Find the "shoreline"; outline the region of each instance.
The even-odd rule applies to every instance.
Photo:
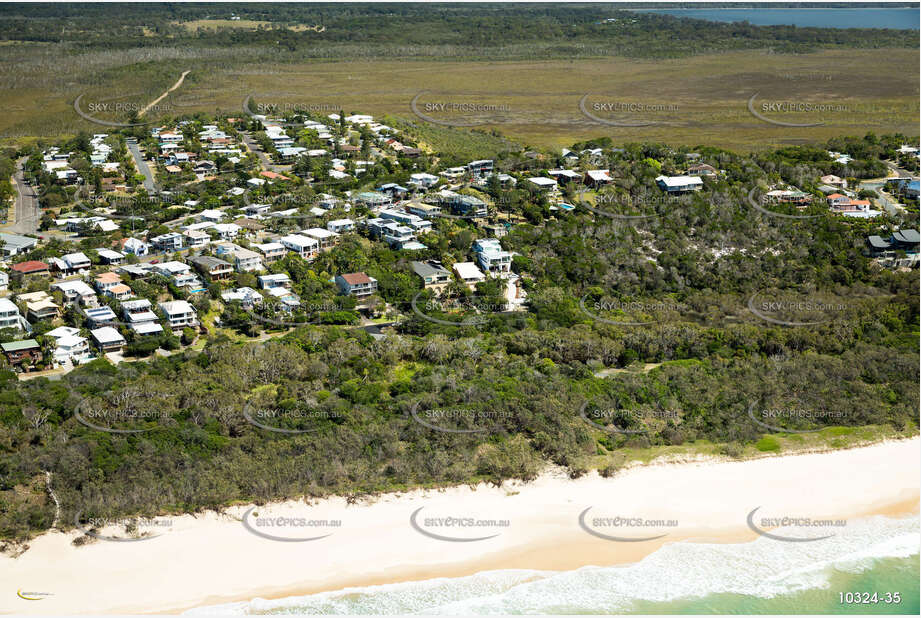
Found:
[[[478,572],[506,569],[565,571],[591,565],[610,566],[637,562],[668,543],[687,541],[715,543],[746,543],[759,537],[747,527],[745,516],[759,506],[763,514],[858,519],[874,515],[897,517],[918,513],[920,441],[917,437],[856,448],[766,457],[740,461],[653,462],[628,468],[608,480],[592,473],[574,481],[557,471],[546,472],[530,483],[508,482],[499,487],[481,485],[385,494],[350,506],[344,498],[325,498],[308,505],[298,501],[227,508],[224,513],[175,516],[163,536],[137,542],[96,541],[78,548],[70,544],[80,531],[46,533],[30,542],[30,549],[17,558],[0,555],[0,578],[18,589],[51,593],[37,603],[4,596],[0,613],[73,613],[76,606],[84,613],[179,613],[193,608],[266,598],[271,599],[382,584],[471,575]],[[311,542],[278,542],[247,532],[239,519],[250,509],[249,521],[261,523],[274,517],[310,517],[320,521],[341,520],[341,528],[310,529],[310,535],[328,535]],[[410,526],[410,515],[423,509],[419,524],[431,517],[463,517],[508,523],[506,528],[475,529],[474,536],[497,536],[476,542],[447,542],[428,537]],[[674,526],[640,530],[616,529],[615,534],[640,538],[665,533],[661,538],[638,542],[613,542],[597,538],[578,525],[578,516],[588,506],[599,516],[616,515],[674,522]],[[469,529],[427,529],[432,532],[467,537]],[[303,538],[305,527],[293,532]]]

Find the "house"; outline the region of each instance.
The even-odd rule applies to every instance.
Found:
[[[162,253],[166,253],[182,249],[184,240],[183,234],[176,232],[170,232],[150,239],[152,245],[155,250]],[[127,242],[126,244],[126,251],[127,249]]]
[[[122,250],[127,254],[131,254],[140,257],[147,256],[151,248],[148,243],[132,237],[124,239],[122,246]]]
[[[81,362],[87,360],[91,357],[88,344],[87,339],[76,334],[70,334],[56,338],[55,349],[53,355],[54,361],[58,364],[63,364],[69,361],[76,365]]]
[[[52,297],[46,292],[41,291],[23,294],[18,294],[17,300],[24,303],[27,311],[26,317],[33,322],[44,320],[53,320],[59,316],[60,309],[54,302]]]
[[[699,190],[703,187],[703,182],[700,177],[694,176],[680,176],[670,177],[662,175],[655,179],[658,186],[669,194],[679,194]]]
[[[9,282],[9,276],[6,272],[0,271],[0,291],[4,291],[7,290]]]
[[[263,270],[263,266],[260,253],[244,248],[238,248],[233,253],[235,269],[239,272],[247,272]]]
[[[689,176],[706,176],[710,177],[715,176],[719,173],[714,167],[703,163],[699,163],[688,167],[686,174]]]
[[[269,263],[277,260],[281,258],[286,254],[287,250],[283,244],[276,242],[272,242],[268,243],[252,245],[262,254],[264,263]]]
[[[67,301],[81,305],[85,307],[94,307],[98,304],[98,300],[95,291],[82,280],[56,282],[50,286],[52,290],[56,289],[61,291]]]
[[[37,341],[33,339],[25,339],[27,340],[9,342],[0,344],[0,348],[3,352],[11,366],[28,369],[41,362],[42,358],[41,349]]]
[[[57,268],[63,273],[67,275],[74,274],[81,274],[87,272],[91,267],[91,262],[87,256],[81,252],[67,254],[56,260]]]
[[[765,194],[768,199],[777,203],[791,204],[799,208],[803,208],[809,205],[812,200],[812,196],[804,192],[796,190],[772,190]]]
[[[430,188],[436,184],[439,180],[438,176],[426,173],[415,173],[410,175],[410,179],[409,184],[420,187],[425,189]]]
[[[233,266],[227,262],[214,257],[206,256],[195,256],[187,259],[203,276],[207,277],[209,281],[216,281],[228,279],[233,274]]]
[[[279,308],[285,311],[291,311],[300,306],[300,301],[297,296],[286,288],[282,287],[274,287],[267,290],[268,295],[277,301]]]
[[[426,219],[440,215],[442,212],[442,208],[437,205],[421,203],[408,203],[405,207],[408,212],[422,218],[426,218]]]
[[[17,306],[7,298],[0,298],[0,329],[30,330],[29,325],[21,315]]]
[[[206,246],[211,242],[211,238],[208,233],[198,229],[191,230],[188,230],[183,233],[186,246],[194,249]]]
[[[105,291],[106,295],[118,301],[123,301],[132,298],[134,295],[132,290],[128,285],[121,283],[111,287]]]
[[[435,199],[437,199],[443,204],[449,207],[454,214],[462,216],[481,217],[485,217],[488,213],[485,202],[475,196],[458,194],[452,191],[444,190],[435,195]]]
[[[120,265],[126,256],[123,253],[109,249],[97,249],[96,252],[104,264],[111,265]]]
[[[94,280],[94,285],[99,292],[104,292],[112,287],[113,287],[122,283],[121,277],[115,272],[104,272],[96,276]]]
[[[537,188],[540,192],[551,192],[559,189],[556,181],[550,178],[540,177],[531,177],[526,180]]]
[[[159,324],[157,315],[152,311],[150,301],[146,299],[139,299],[123,302],[121,305],[124,319],[128,322],[130,328],[140,335],[147,335],[162,332],[162,326]]]
[[[174,330],[186,327],[193,327],[198,325],[197,315],[193,307],[187,301],[181,300],[162,302],[158,305],[168,321],[170,328]]]
[[[476,254],[478,265],[487,272],[494,274],[503,273],[509,273],[511,269],[512,253],[503,250],[499,240],[494,238],[477,240],[473,244],[473,249]]]
[[[878,236],[869,236],[866,242],[871,256],[876,257],[892,252],[901,250],[910,255],[918,254],[919,248],[919,234],[917,230],[911,229],[897,231],[891,234],[888,240]]]
[[[584,183],[588,186],[595,188],[607,185],[613,182],[613,179],[609,176],[610,170],[590,170],[585,172]]]
[[[238,225],[234,223],[219,223],[213,225],[211,229],[214,229],[222,240],[233,240],[240,232],[242,228]]]
[[[453,269],[455,273],[471,290],[475,289],[475,284],[486,280],[485,275],[478,269],[476,264],[472,262],[458,262],[453,265]]]
[[[826,196],[826,200],[830,208],[841,209],[845,208],[850,205],[851,199],[847,196],[843,195],[839,193],[836,193]]]
[[[847,188],[847,181],[841,178],[834,175],[825,175],[820,178],[820,183],[836,187],[842,190]]]
[[[240,217],[242,218],[235,219],[232,223],[240,228],[244,231],[245,236],[249,237],[265,228],[265,226],[254,219]]]
[[[172,279],[177,286],[182,287],[188,284],[194,276],[191,271],[191,267],[185,263],[173,260],[154,265],[154,270],[164,276]]]
[[[289,275],[282,273],[274,274],[264,275],[257,277],[261,289],[269,289],[279,287],[290,289],[292,284]]]
[[[116,323],[117,317],[113,310],[109,307],[104,305],[96,308],[86,309],[84,313],[90,325],[95,328]]]
[[[375,192],[360,192],[355,196],[354,200],[359,204],[367,207],[371,209],[381,208],[392,204],[392,200],[389,196]]]
[[[124,337],[114,327],[108,326],[92,330],[91,329],[90,333],[102,353],[117,352],[121,352],[126,343]]]
[[[336,276],[335,281],[343,294],[353,296],[357,298],[363,298],[374,294],[377,290],[378,283],[376,279],[370,277],[361,271],[357,273],[350,273]]]
[[[254,305],[263,303],[263,297],[254,289],[247,287],[241,287],[230,291],[222,292],[221,297],[225,304],[234,301],[239,301],[244,309],[251,309]]]
[[[47,275],[49,274],[49,265],[40,261],[32,260],[12,265],[11,270],[15,273],[24,276]]]
[[[340,219],[329,221],[326,226],[327,230],[334,233],[339,234],[353,231],[355,227],[355,222],[348,218]]]
[[[201,212],[197,215],[199,221],[204,222],[216,223],[220,223],[222,219],[226,216],[224,212],[217,210],[212,209],[208,209]]]
[[[469,173],[476,177],[487,176],[493,172],[494,166],[494,160],[476,160],[467,164],[466,169]]]
[[[11,257],[28,251],[36,247],[38,242],[37,238],[5,233],[0,233],[0,246],[2,246],[2,252],[4,257]]]
[[[301,235],[296,234],[284,236],[279,240],[284,247],[305,259],[310,259],[317,256],[319,252],[319,244],[316,239]]]
[[[444,290],[453,280],[450,272],[443,267],[441,263],[432,260],[424,262],[416,261],[411,261],[411,267],[415,274],[419,276],[423,281],[424,289],[434,291],[436,295],[440,295]]]
[[[308,237],[316,240],[320,249],[325,250],[332,248],[339,241],[339,234],[322,228],[311,228],[302,231],[301,234]]]
[[[552,169],[548,171],[549,175],[559,182],[565,183],[578,181],[582,178],[581,174],[572,170],[564,169]]]

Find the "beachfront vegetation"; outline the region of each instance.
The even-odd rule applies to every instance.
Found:
[[[637,223],[578,209],[563,215],[521,178],[517,189],[488,186],[482,197],[502,205],[506,219],[517,222],[502,243],[517,254],[514,267],[531,297],[526,311],[503,315],[486,312],[483,325],[455,326],[425,320],[411,310],[410,301],[422,289],[404,254],[354,234],[309,264],[290,256],[272,269],[288,272],[304,305],[340,305],[320,316],[322,324],[288,328],[246,319],[234,305],[221,318],[232,336],[212,335],[198,347],[142,362],[92,362],[55,381],[0,374],[0,538],[22,541],[50,526],[55,512],[42,484],[47,470],[63,509],[60,525],[68,528],[76,517],[108,517],[217,508],[233,502],[342,494],[352,496],[410,487],[534,477],[547,464],[563,465],[574,477],[595,467],[609,476],[638,453],[774,454],[802,446],[834,447],[918,432],[918,273],[883,270],[862,254],[864,238],[894,225],[918,227],[917,214],[888,215],[875,221],[847,220],[826,211],[815,179],[844,170],[823,151],[836,146],[861,155],[848,171],[867,178],[880,174],[879,163],[908,137],[870,135],[817,146],[796,146],[748,156],[703,146],[695,154],[654,143],[614,146],[603,138],[572,146],[603,148],[595,163],[615,176],[615,193],[593,192],[597,209],[623,203],[650,218]],[[337,299],[330,276],[361,269],[380,281],[380,294],[398,323],[383,340],[351,327],[354,306]],[[745,308],[756,294],[821,301],[833,310],[790,327],[765,321]],[[787,214],[818,215],[813,220],[786,220],[761,213],[749,203],[747,194],[783,183],[793,184],[816,198],[807,210],[775,206]],[[445,220],[420,255],[451,263],[464,258],[477,229],[465,220]],[[663,197],[654,182],[656,174],[678,174],[694,159],[722,171],[694,195]],[[496,165],[527,175],[558,166],[557,153],[499,154]],[[498,287],[487,282],[477,288],[478,301],[489,307]],[[604,300],[623,302],[626,310],[613,310]],[[458,319],[450,311],[432,313],[440,319]],[[98,431],[92,423],[133,433]]]

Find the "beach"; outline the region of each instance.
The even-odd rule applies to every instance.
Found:
[[[605,566],[635,563],[667,546],[693,542],[736,544],[766,538],[756,530],[777,534],[781,520],[828,519],[843,527],[874,515],[897,517],[918,513],[921,443],[917,437],[846,450],[768,457],[744,461],[703,461],[636,466],[605,479],[593,472],[572,481],[560,470],[549,470],[533,481],[387,494],[350,503],[344,498],[324,499],[309,505],[294,501],[256,507],[238,506],[219,513],[163,517],[149,528],[152,537],[134,540],[116,525],[100,529],[100,534],[117,540],[100,539],[77,548],[71,543],[82,532],[51,532],[36,538],[19,558],[0,556],[0,579],[8,585],[0,605],[3,613],[178,613],[202,606],[304,595],[350,587],[468,576],[494,570],[567,571],[590,565]],[[812,533],[807,529],[783,534],[809,537]],[[821,545],[795,542],[791,546]]]

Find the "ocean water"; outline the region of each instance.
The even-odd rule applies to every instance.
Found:
[[[483,572],[463,578],[448,578],[356,588],[271,600],[262,599],[190,610],[188,614],[288,615],[307,614],[406,614],[479,615],[502,614],[733,614],[743,613],[782,614],[882,613],[919,615],[919,549],[921,541],[918,516],[896,519],[879,516],[851,522],[834,537],[813,543],[787,543],[764,538],[741,544],[715,544],[684,542],[669,543],[637,563],[613,567],[586,567],[572,571],[503,570]],[[839,592],[901,593],[901,604],[849,605],[840,603]]]
[[[842,29],[859,28],[919,29],[919,17],[921,13],[918,8],[862,8],[712,8],[690,9],[637,9],[636,12],[656,12],[675,16],[722,22],[736,22],[747,21],[754,25],[794,25],[798,27],[817,27]]]

